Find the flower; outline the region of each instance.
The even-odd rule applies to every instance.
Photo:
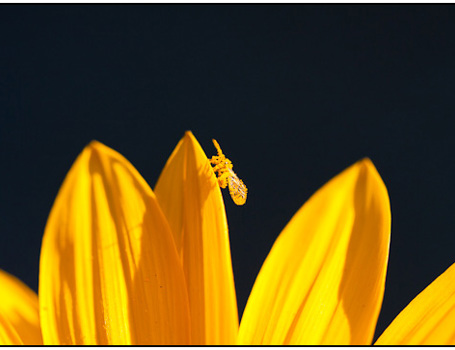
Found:
[[[217,179],[207,157],[191,132],[187,132],[171,155],[153,191],[137,171],[123,156],[98,142],[90,143],[78,157],[63,183],[48,219],[42,244],[39,280],[39,297],[21,282],[4,272],[0,272],[0,343],[9,344],[97,344],[371,344],[383,296],[390,239],[390,210],[387,190],[370,159],[361,160],[331,180],[313,195],[295,215],[277,239],[258,276],[239,325],[225,209]],[[449,344],[454,342],[455,332],[455,264],[408,304],[378,340],[378,344]]]

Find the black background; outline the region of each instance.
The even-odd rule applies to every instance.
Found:
[[[96,139],[124,154],[153,187],[165,162],[185,130],[192,130],[209,157],[215,152],[210,140],[215,137],[250,190],[246,206],[236,207],[224,192],[240,315],[258,271],[279,232],[310,195],[332,177],[366,155],[373,160],[388,189],[392,208],[392,241],[384,302],[377,329],[379,334],[409,301],[455,261],[454,144],[453,134],[455,63],[455,14],[453,6],[367,5],[248,5],[86,6],[2,5],[0,15],[0,266],[37,290],[40,245],[46,219],[60,185],[76,156],[91,139]]]

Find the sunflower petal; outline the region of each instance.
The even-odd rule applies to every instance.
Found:
[[[239,333],[239,344],[371,344],[383,296],[389,246],[391,221],[388,195],[385,186],[371,161],[364,158],[334,178],[313,195],[295,215],[277,239],[257,278],[243,316]]]
[[[42,341],[39,320],[39,313],[38,298],[36,293],[16,278],[0,269],[0,345],[41,345]]]
[[[189,309],[184,277],[169,227],[152,191],[134,167],[122,156],[108,147],[94,141],[81,153],[68,174],[60,190],[48,220],[43,240],[40,267],[40,313],[44,342],[49,344],[187,344],[189,340]]]
[[[169,159],[155,187],[155,193],[172,229],[182,262],[188,288],[192,328],[192,343],[200,345],[207,344],[214,345],[235,343],[238,330],[238,316],[230,252],[227,222],[221,193],[215,176],[207,157],[191,132],[186,132]]]
[[[394,320],[379,338],[375,345],[455,345],[455,264],[453,264],[416,297]]]

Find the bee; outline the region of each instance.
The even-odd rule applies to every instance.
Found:
[[[213,165],[213,169],[217,176],[219,187],[224,188],[229,187],[229,192],[232,199],[236,205],[241,205],[245,204],[248,190],[243,182],[237,175],[233,170],[233,165],[231,161],[224,155],[218,143],[215,139],[211,139],[217,151],[218,156],[212,156],[209,162]]]

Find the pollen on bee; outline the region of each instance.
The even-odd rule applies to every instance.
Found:
[[[229,187],[229,192],[232,199],[236,205],[241,205],[245,204],[247,196],[247,189],[245,185],[241,179],[237,176],[233,170],[233,166],[231,161],[224,155],[217,141],[213,139],[213,143],[217,151],[218,156],[213,156],[210,160],[211,164],[213,165],[213,169],[217,176],[219,187],[224,188]]]

